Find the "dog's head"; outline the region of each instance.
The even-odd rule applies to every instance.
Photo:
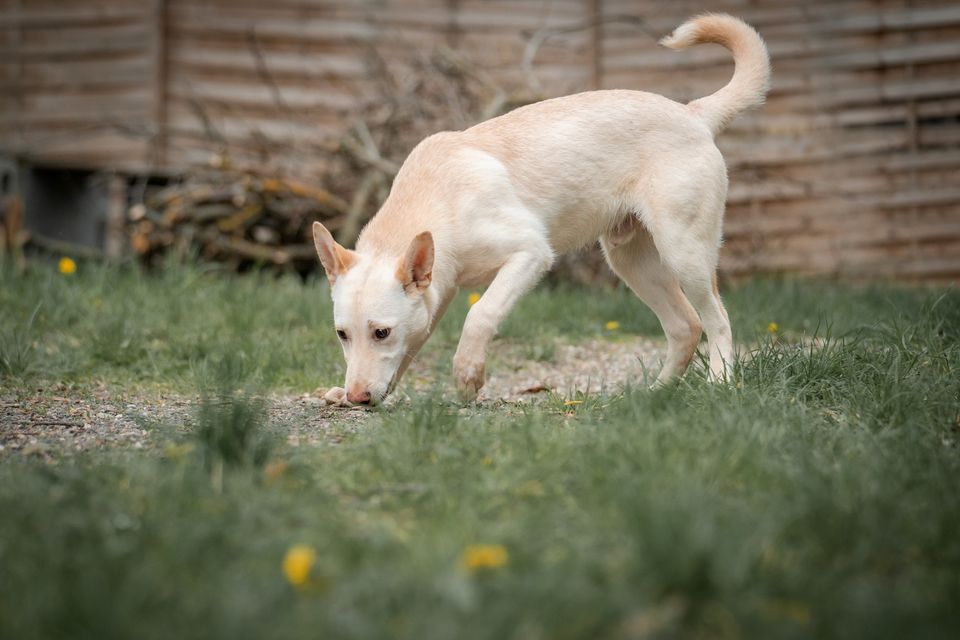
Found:
[[[434,244],[430,232],[419,233],[411,242],[403,256],[386,256],[360,253],[348,250],[335,242],[328,230],[316,221],[312,228],[317,251],[330,283],[334,309],[334,326],[347,363],[345,388],[349,402],[374,404],[383,400],[396,383],[401,364],[413,345],[423,341],[428,336],[431,319],[429,309],[424,298],[431,282],[434,257]]]

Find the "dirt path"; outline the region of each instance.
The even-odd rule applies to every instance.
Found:
[[[48,458],[105,447],[141,449],[154,447],[177,433],[190,430],[200,396],[112,389],[101,384],[78,391],[61,384],[25,392],[0,392],[0,460],[15,454]],[[615,340],[594,340],[573,344],[557,342],[546,353],[532,354],[520,344],[498,344],[490,365],[488,381],[479,398],[482,404],[497,402],[538,402],[551,392],[565,397],[620,389],[625,383],[642,384],[647,380],[645,370],[656,371],[665,351],[664,342],[634,337]],[[270,422],[282,426],[289,444],[296,446],[334,440],[363,423],[370,413],[362,409],[345,410],[324,406],[320,393],[301,394],[272,394],[268,399]],[[425,363],[412,367],[405,385],[393,402],[404,403],[406,392],[427,393],[442,387],[445,400],[456,398],[450,379],[439,379],[434,368]]]
[[[579,393],[593,393],[619,389],[625,384],[645,384],[652,381],[649,375],[658,371],[666,349],[665,343],[647,338],[631,338],[622,340],[592,340],[575,344],[556,343],[553,358],[545,361],[522,359],[522,351],[514,347],[499,362],[495,360],[486,385],[481,392],[480,400],[527,401],[531,396],[531,390],[543,387],[565,397],[572,397]]]

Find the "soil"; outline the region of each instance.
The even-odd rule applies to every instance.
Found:
[[[153,391],[131,391],[95,384],[77,388],[62,384],[0,392],[0,460],[14,456],[37,456],[48,460],[93,449],[116,448],[139,450],[154,448],[191,429],[200,396]],[[617,340],[591,340],[574,344],[558,342],[537,360],[521,344],[495,344],[486,382],[478,400],[480,406],[498,403],[537,403],[554,393],[568,399],[581,394],[618,391],[625,384],[648,384],[651,380],[650,371],[656,372],[665,353],[665,343],[647,338],[630,337]],[[305,394],[271,394],[267,399],[270,423],[282,429],[289,444],[295,446],[339,441],[345,433],[362,427],[371,412],[363,407],[345,408],[327,406],[323,399],[324,388]],[[423,393],[442,387],[445,401],[457,398],[451,380],[439,380],[433,368],[424,363],[411,368],[406,382],[387,405],[406,403],[408,392]]]

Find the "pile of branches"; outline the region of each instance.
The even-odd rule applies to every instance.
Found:
[[[202,260],[224,262],[239,271],[254,264],[305,272],[311,270],[316,262],[310,228],[313,220],[320,220],[332,230],[342,228],[350,207],[343,199],[324,189],[299,180],[258,175],[251,171],[220,169],[191,174],[185,181],[147,192],[142,202],[130,208],[130,244],[134,252],[146,263],[158,262],[171,250],[180,256],[195,255]]]

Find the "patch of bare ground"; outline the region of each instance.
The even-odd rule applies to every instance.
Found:
[[[152,449],[192,429],[200,397],[196,395],[118,389],[99,384],[77,388],[62,384],[0,393],[0,460],[14,455],[35,456],[50,459],[94,449]],[[616,392],[626,384],[646,385],[659,367],[665,351],[665,343],[647,338],[632,337],[613,340],[590,340],[573,344],[560,341],[533,354],[526,344],[499,342],[492,349],[488,380],[479,399],[482,404],[501,402],[536,402],[551,392],[566,397],[605,391]],[[271,394],[266,398],[270,424],[292,446],[309,446],[338,441],[346,434],[358,428],[371,413],[363,409],[330,407],[322,400],[323,390],[304,394]],[[405,403],[403,391],[425,394],[441,387],[444,401],[456,398],[449,374],[438,374],[434,363],[416,363],[394,402]]]
[[[152,449],[192,430],[201,397],[196,395],[141,391],[128,392],[100,386],[78,389],[57,386],[16,393],[0,393],[0,461],[13,455],[33,456],[50,459],[86,451],[110,448],[139,450]],[[270,428],[280,431],[291,446],[338,441],[344,433],[364,420],[364,412],[357,410],[344,411],[325,406],[320,399],[311,395],[270,394],[266,399]]]
[[[573,344],[558,341],[554,345],[552,357],[532,360],[526,357],[527,349],[521,345],[512,345],[497,356],[480,396],[480,400],[524,401],[539,393],[551,391],[564,397],[601,392],[617,392],[626,385],[636,386],[649,384],[658,371],[666,350],[665,342],[641,337],[631,337],[615,340],[590,340]]]

